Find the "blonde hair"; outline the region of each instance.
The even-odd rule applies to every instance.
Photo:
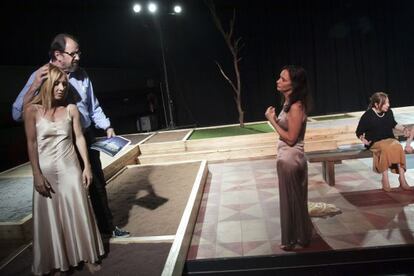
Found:
[[[47,77],[41,86],[39,93],[35,96],[31,102],[31,104],[39,104],[43,106],[45,112],[52,109],[54,101],[54,90],[55,82],[59,80],[63,76],[68,83],[68,78],[66,73],[56,66],[52,64],[49,64],[49,71],[48,69]],[[68,90],[68,86],[66,86],[64,92],[66,98]]]
[[[381,108],[385,103],[388,96],[386,93],[382,92],[375,92],[370,98],[370,103],[368,107],[368,109],[370,109],[377,106],[374,105],[377,104],[378,104],[378,108]]]

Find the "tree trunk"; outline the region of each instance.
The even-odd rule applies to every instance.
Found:
[[[239,66],[238,62],[242,59],[239,56],[239,52],[242,46],[240,43],[242,38],[233,39],[233,35],[235,18],[235,9],[233,12],[233,17],[230,22],[229,32],[225,31],[217,14],[213,0],[206,0],[206,3],[213,17],[214,22],[216,26],[222,35],[232,55],[233,61],[233,66],[236,79],[236,83],[226,74],[220,64],[216,60],[216,63],[221,73],[231,86],[235,95],[234,94],[234,99],[236,103],[237,108],[240,127],[244,127],[244,112],[242,108],[241,97],[241,83]]]
[[[240,127],[242,127],[243,129],[244,125],[244,111],[242,109],[240,99],[237,102],[237,107],[239,115],[239,121]]]

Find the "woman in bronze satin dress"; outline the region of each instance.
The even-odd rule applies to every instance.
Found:
[[[308,177],[307,166],[307,160],[304,154],[304,137],[306,129],[307,113],[309,105],[308,85],[305,70],[297,66],[290,65],[283,68],[277,81],[277,90],[284,96],[284,101],[283,108],[278,117],[276,117],[276,112],[274,107],[270,106],[266,111],[265,115],[276,131],[279,135],[278,149],[277,154],[277,170],[279,185],[280,214],[281,234],[281,249],[286,250],[293,250],[297,244],[303,247],[309,246],[312,234],[312,226],[308,211],[307,202]]]
[[[68,83],[67,74],[51,64],[47,72],[39,73],[37,77],[44,81],[37,96],[25,107],[24,119],[28,151],[33,173],[34,184],[33,203],[33,251],[34,257],[32,269],[33,273],[37,275],[66,271],[84,261],[89,270],[96,270],[100,268],[96,263],[104,252],[102,241],[95,219],[87,192],[92,179],[92,175],[87,152],[86,143],[81,129],[79,112],[74,104],[65,105]],[[76,146],[85,165],[85,169],[81,171],[75,149],[72,134],[76,139]]]

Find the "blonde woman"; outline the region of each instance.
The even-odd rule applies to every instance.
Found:
[[[67,95],[68,85],[67,75],[56,66],[49,64],[45,78],[39,93],[25,108],[24,119],[29,159],[32,167],[34,183],[33,206],[33,249],[34,257],[32,270],[35,275],[58,273],[69,270],[70,266],[76,266],[83,260],[89,270],[96,270],[99,266],[95,264],[104,253],[104,249],[88,196],[87,190],[92,180],[92,174],[87,152],[86,144],[82,131],[79,112],[75,105],[71,104],[67,105],[65,99]],[[81,171],[74,146],[72,134],[76,139],[76,146],[86,167]]]
[[[357,137],[365,144],[366,148],[373,152],[373,168],[375,172],[382,174],[382,189],[387,192],[391,191],[388,175],[388,168],[394,173],[399,174],[399,178],[400,188],[404,190],[410,190],[411,187],[408,185],[405,177],[406,165],[406,160],[404,151],[401,145],[394,135],[393,129],[401,130],[407,136],[409,136],[409,132],[406,128],[395,121],[393,113],[390,107],[390,102],[387,94],[380,92],[376,92],[371,96],[369,105],[367,110],[361,117],[356,130]]]

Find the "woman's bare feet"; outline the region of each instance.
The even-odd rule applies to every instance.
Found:
[[[101,268],[100,264],[94,263],[85,262],[85,265],[89,272],[89,273],[94,274],[100,270]]]
[[[382,189],[386,192],[390,192],[391,190],[391,188],[388,180],[382,179]]]
[[[411,185],[410,187],[406,181],[405,177],[401,177],[400,175],[399,179],[400,187],[403,190],[411,190]]]
[[[284,250],[285,251],[292,251],[295,247],[295,245],[291,244],[287,245],[280,245],[280,249]]]

